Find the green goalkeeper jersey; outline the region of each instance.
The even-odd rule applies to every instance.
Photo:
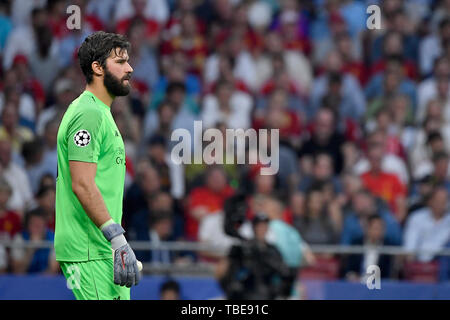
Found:
[[[84,91],[68,108],[61,121],[57,136],[58,171],[56,185],[56,200],[55,245],[56,261],[82,261],[111,258],[112,252],[110,244],[104,237],[101,231],[89,218],[78,199],[72,190],[72,182],[69,165],[70,160],[97,163],[97,169],[95,181],[112,219],[117,223],[121,224],[125,173],[125,151],[122,137],[111,114],[110,108],[89,91]]]

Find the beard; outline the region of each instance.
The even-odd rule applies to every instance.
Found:
[[[106,69],[105,72],[104,81],[104,85],[109,93],[114,96],[125,96],[129,94],[131,88],[130,84],[126,85],[122,83],[125,81],[130,79],[130,75],[126,75],[121,80],[116,77]]]

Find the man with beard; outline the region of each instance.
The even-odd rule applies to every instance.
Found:
[[[78,56],[87,84],[85,91],[70,104],[62,119],[57,136],[58,171],[56,193],[56,213],[55,246],[56,259],[60,264],[69,286],[77,299],[111,299],[130,300],[130,286],[137,285],[141,277],[135,255],[124,236],[125,231],[121,226],[125,171],[125,151],[122,137],[111,114],[110,106],[116,96],[126,96],[130,91],[130,79],[133,68],[128,64],[129,57],[128,52],[130,45],[123,36],[100,31],[88,36],[79,48]]]

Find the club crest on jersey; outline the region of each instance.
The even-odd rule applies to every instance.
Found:
[[[86,130],[80,130],[74,134],[74,143],[79,147],[86,147],[90,142],[91,138],[90,133]]]

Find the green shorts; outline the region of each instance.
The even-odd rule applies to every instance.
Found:
[[[121,286],[114,284],[113,259],[103,259],[101,260],[95,260],[80,262],[59,262],[64,275],[66,278],[67,287],[72,290],[77,300],[130,300],[130,289],[125,286]]]

